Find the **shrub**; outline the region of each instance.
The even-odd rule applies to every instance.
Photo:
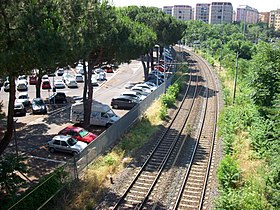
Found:
[[[222,161],[221,162],[218,168],[217,173],[218,180],[223,190],[228,191],[228,190],[237,188],[240,178],[240,173],[237,162],[230,155],[226,155]]]

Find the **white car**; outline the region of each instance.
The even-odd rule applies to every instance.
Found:
[[[141,101],[145,99],[147,97],[143,95],[138,92],[134,91],[124,91],[126,92],[122,92],[121,95],[130,96],[136,98]]]
[[[28,90],[27,81],[28,80],[19,80],[17,84],[17,90],[20,91],[27,91]]]
[[[154,83],[149,81],[147,81],[143,83],[146,84],[149,86],[154,88],[155,90],[157,87],[158,86]]]
[[[106,73],[104,72],[99,72],[101,73],[97,74],[97,79],[98,81],[102,81],[106,80]]]
[[[131,88],[131,91],[134,91],[140,93],[142,95],[146,96],[150,94],[151,92],[151,90],[147,89],[145,89],[141,87],[140,87],[135,86]]]
[[[84,82],[84,79],[82,74],[76,74],[75,76],[76,82]]]
[[[96,68],[95,70],[94,68],[94,73],[97,74],[101,73],[105,73],[105,71],[104,70],[100,68]]]
[[[72,75],[66,72],[66,74],[65,72],[62,76],[63,83],[64,81],[66,84],[66,80],[67,80],[72,77],[73,79],[74,75]]]
[[[54,82],[54,87],[57,88],[65,88],[65,86],[64,82],[60,79],[56,80]]]
[[[71,77],[66,80],[66,84],[68,88],[78,88],[78,85],[75,78]]]
[[[77,73],[84,74],[84,72],[83,65],[79,63],[76,67],[76,69]]]
[[[42,80],[49,80],[49,79],[48,75],[43,75],[42,78]]]
[[[30,101],[29,98],[28,93],[20,93],[16,100],[17,103],[21,103],[25,106],[29,106],[30,105]]]
[[[87,146],[87,143],[80,141],[78,141],[70,136],[60,135],[56,135],[58,136],[54,136],[48,143],[49,151],[53,153],[53,152],[57,151],[70,153],[74,155],[81,153]]]
[[[139,83],[141,84],[136,84],[135,87],[142,87],[144,89],[150,90],[151,92],[155,90],[156,88],[157,87],[152,87],[147,84],[143,83]]]

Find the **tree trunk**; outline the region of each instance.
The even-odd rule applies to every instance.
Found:
[[[141,55],[141,62],[143,66],[144,74],[144,78],[146,82],[148,79],[148,74],[149,72],[145,62],[145,56],[143,55]]]
[[[91,107],[92,101],[93,91],[91,79],[92,77],[92,71],[94,64],[92,59],[89,59],[88,62],[88,69],[87,73],[85,70],[85,74],[87,74],[87,80],[85,84],[86,87],[84,89],[84,97],[85,95],[84,102],[84,127],[86,127],[90,126]],[[83,64],[85,64],[84,62]],[[85,69],[85,66],[84,67]]]
[[[37,77],[36,90],[36,98],[41,98],[41,91],[40,93],[41,87],[40,89],[41,86],[42,78],[39,74]]]
[[[150,61],[152,71],[154,68],[154,60],[153,53],[153,49],[151,49],[149,53]]]
[[[14,131],[14,110],[15,92],[15,77],[13,76],[9,76],[10,87],[9,98],[8,110],[7,123],[7,130],[4,135],[3,139],[0,140],[0,155],[3,154],[4,151],[9,144],[12,138]]]

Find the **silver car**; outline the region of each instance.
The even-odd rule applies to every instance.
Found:
[[[54,136],[51,141],[48,142],[49,151],[53,153],[53,152],[57,151],[69,153],[76,155],[83,151],[83,149],[85,149],[87,145],[87,143],[80,141],[78,141],[70,136],[60,135],[56,135],[58,136]]]

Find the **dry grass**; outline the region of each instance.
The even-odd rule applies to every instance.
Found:
[[[71,202],[71,205],[67,206],[67,209],[85,209],[92,208],[97,202],[100,196],[102,196],[108,185],[111,176],[117,173],[125,167],[131,161],[131,157],[126,157],[126,152],[117,146],[111,151],[95,160],[93,164],[89,166],[85,174],[80,183],[77,187],[75,191],[75,195],[70,198]],[[160,101],[156,100],[150,108],[146,111],[145,116],[151,126],[149,127],[154,127],[154,129],[145,129],[144,133],[147,136],[152,135],[157,126],[161,124],[162,122],[159,117]],[[138,136],[139,140],[143,140],[143,136],[139,135],[140,130],[135,130],[136,134],[130,133],[123,137],[124,139],[130,136],[130,141],[132,136]]]
[[[237,158],[240,168],[242,172],[242,180],[245,181],[253,179],[255,179],[259,176],[255,176],[260,173],[259,172],[260,169],[263,168],[263,163],[261,160],[253,158],[253,150],[252,150],[250,145],[250,141],[248,137],[248,133],[244,132],[241,132],[237,134],[236,139],[234,143],[233,148],[235,152],[234,156]]]

